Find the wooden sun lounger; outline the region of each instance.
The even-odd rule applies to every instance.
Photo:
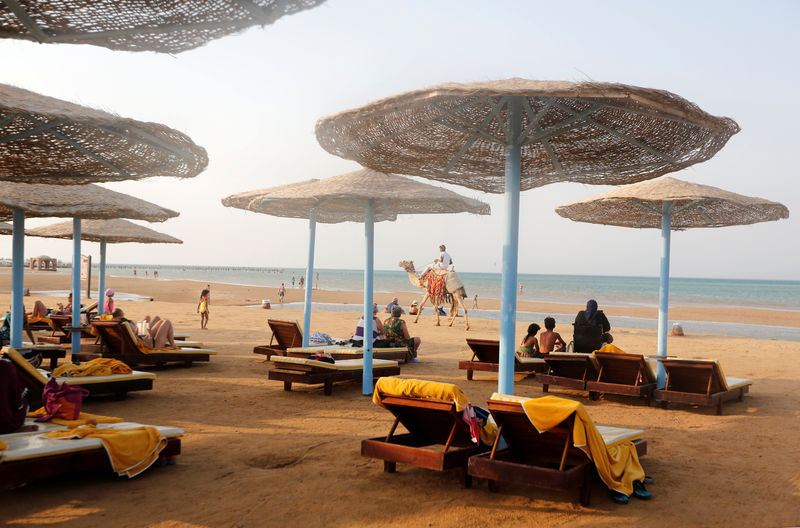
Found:
[[[277,356],[272,356],[271,361],[275,363],[275,367],[268,372],[268,380],[284,381],[284,391],[291,391],[292,383],[311,384],[324,384],[324,395],[331,395],[334,382],[353,380],[361,380],[363,376],[363,359],[352,359],[338,361],[334,364],[300,358]],[[400,374],[400,368],[396,361],[373,359],[373,378],[396,375]]]
[[[131,366],[138,365],[162,365],[168,363],[183,363],[190,367],[192,362],[201,361],[208,362],[211,355],[217,354],[214,350],[198,348],[150,348],[143,346],[138,338],[132,331],[128,325],[116,320],[95,320],[92,324],[104,346],[102,357],[107,357],[117,359]]]
[[[590,458],[581,450],[575,446],[572,439],[573,415],[558,426],[543,433],[539,433],[525,413],[520,401],[500,401],[492,399],[486,403],[498,426],[498,439],[489,453],[474,456],[469,459],[468,472],[474,477],[489,479],[489,490],[496,490],[497,483],[504,482],[560,491],[577,490],[581,504],[588,505],[590,501],[591,485],[596,471]],[[643,438],[643,431],[600,426],[596,426],[608,445],[625,440],[632,440],[639,456],[646,454],[647,443]],[[509,446],[505,449],[498,449],[500,435]]]
[[[0,488],[12,488],[27,483],[60,475],[99,470],[112,471],[112,465],[100,439],[94,438],[87,438],[64,440],[44,437],[42,433],[65,428],[46,423],[34,424],[27,419],[22,431],[5,435],[0,435],[0,439],[9,447],[2,452],[2,463],[0,463]],[[167,438],[167,444],[159,455],[170,457],[180,454],[183,428],[155,426],[163,436]],[[117,428],[132,428],[143,424],[123,422],[111,426]]]
[[[70,328],[72,317],[71,315],[60,315],[52,314],[48,316],[50,320],[51,335],[47,336],[39,336],[38,342],[44,344],[67,344],[71,342],[71,332],[66,328]]]
[[[460,477],[463,485],[467,488],[471,486],[471,478],[467,472],[467,463],[470,456],[488,451],[488,447],[472,442],[468,425],[461,418],[461,413],[456,411],[455,402],[429,398],[417,398],[401,396],[384,396],[382,402],[396,418],[387,436],[362,440],[361,456],[384,460],[384,471],[388,473],[396,472],[397,463],[438,471],[442,471],[454,468],[461,468]],[[398,424],[402,424],[409,433],[395,434]]]
[[[267,322],[272,332],[269,345],[257,346],[253,348],[253,353],[266,355],[268,360],[273,355],[285,356],[287,348],[302,347],[302,332],[297,322],[277,319],[268,319]]]
[[[544,358],[548,368],[546,372],[536,375],[536,380],[542,383],[542,389],[546,394],[551,386],[559,386],[577,390],[586,390],[586,381],[597,379],[598,369],[597,364],[592,354],[572,353],[560,353],[552,352]]]
[[[133,374],[123,374],[107,376],[69,377],[57,377],[56,380],[60,383],[66,383],[70,385],[83,387],[89,391],[89,397],[111,395],[119,399],[125,398],[128,392],[142,390],[151,390],[156,376],[152,373],[133,371]],[[46,373],[35,368],[16,350],[10,347],[3,348],[3,353],[15,366],[20,380],[24,386],[29,388],[30,392],[28,397],[31,408],[37,408],[41,401],[42,392],[50,376]]]
[[[499,372],[499,341],[483,339],[467,338],[466,340],[467,344],[473,353],[472,359],[468,361],[460,361],[458,365],[458,369],[467,370],[467,380],[472,380],[474,371]],[[547,371],[547,367],[543,359],[539,358],[524,358],[520,357],[515,354],[515,363],[514,367],[515,373],[530,372],[538,373]]]
[[[594,380],[587,380],[586,387],[592,399],[596,400],[600,393],[633,396],[644,399],[649,404],[657,383],[655,375],[642,354],[623,354],[595,352],[594,356],[599,368],[598,377]]]
[[[49,370],[54,370],[57,366],[58,360],[66,358],[66,348],[60,345],[52,344],[36,344],[23,342],[22,346],[15,349],[35,365],[37,365],[38,361],[31,361],[33,357],[38,356],[43,360],[45,359],[49,360]]]
[[[723,402],[735,400],[742,401],[745,393],[749,392],[749,387],[753,384],[751,380],[724,376],[720,365],[716,360],[696,359],[667,358],[661,360],[666,372],[666,385],[664,389],[656,389],[654,393],[655,400],[661,400],[662,407],[667,408],[669,402],[691,404],[705,406],[716,406],[716,414],[721,415]]]
[[[337,345],[320,345],[322,346],[296,347],[286,349],[285,356],[292,357],[307,358],[314,354],[324,353],[332,356],[335,360],[354,359],[359,359],[363,358],[363,348]],[[373,358],[391,360],[406,363],[412,356],[407,347],[393,347],[391,348],[373,348]]]

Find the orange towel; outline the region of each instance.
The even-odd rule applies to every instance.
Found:
[[[56,368],[51,376],[56,377],[62,376],[71,377],[101,376],[108,376],[114,374],[132,374],[132,369],[127,365],[121,361],[110,358],[97,358],[87,362],[77,365],[70,363],[64,364]]]
[[[72,428],[88,424],[107,423],[119,423],[125,421],[121,418],[97,415],[81,412],[77,420],[68,420],[57,418],[53,418],[47,421],[60,425]],[[47,415],[43,407],[39,409],[28,413],[28,417],[32,418],[36,418]]]
[[[160,453],[167,444],[167,439],[154,427],[144,426],[128,429],[99,428],[94,425],[85,425],[71,429],[54,431],[44,435],[48,437],[65,439],[82,438],[98,438],[102,441],[114,471],[121,476],[134,477],[145,470],[156,461]]]

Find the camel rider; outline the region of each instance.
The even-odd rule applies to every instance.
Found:
[[[429,264],[423,271],[420,277],[420,280],[424,279],[427,274],[433,269],[448,270],[453,263],[453,260],[451,256],[446,250],[445,244],[439,245],[440,254],[439,258],[435,259],[433,263]]]

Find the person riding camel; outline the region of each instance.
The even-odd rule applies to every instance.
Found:
[[[440,254],[439,258],[435,259],[433,263],[429,264],[423,271],[420,277],[420,280],[423,280],[429,272],[433,269],[449,270],[449,269],[453,263],[453,260],[451,256],[446,250],[446,246],[443,244],[439,246]]]

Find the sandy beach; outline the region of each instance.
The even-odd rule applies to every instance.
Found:
[[[87,400],[84,410],[140,422],[184,427],[185,435],[177,466],[151,469],[135,479],[124,480],[105,473],[70,476],[35,483],[0,494],[0,524],[11,526],[223,527],[296,526],[549,526],[787,526],[800,524],[800,419],[800,342],[697,334],[668,338],[671,355],[720,359],[727,375],[753,379],[754,383],[744,402],[726,403],[722,417],[712,409],[677,405],[665,410],[613,395],[592,402],[585,393],[554,388],[550,393],[583,402],[596,423],[644,429],[649,447],[641,463],[654,480],[652,501],[632,501],[627,507],[610,502],[600,484],[594,486],[590,507],[579,506],[572,494],[503,485],[498,493],[489,492],[485,481],[476,480],[471,489],[461,489],[455,473],[438,473],[400,465],[396,474],[386,474],[380,461],[360,457],[360,440],[388,433],[393,416],[361,395],[359,383],[337,385],[329,398],[316,386],[299,386],[286,393],[281,383],[266,379],[271,364],[252,352],[252,346],[269,342],[266,317],[302,320],[302,310],[248,308],[266,298],[277,299],[277,290],[213,284],[209,329],[201,332],[196,307],[202,283],[112,277],[109,282],[117,291],[145,295],[153,302],[119,302],[131,320],[157,313],[219,353],[208,364],[152,369],[158,376],[153,390],[133,393],[125,400]],[[469,383],[456,363],[471,356],[465,345],[464,318],[457,318],[454,327],[435,326],[429,309],[409,331],[422,338],[419,363],[402,365],[402,377],[457,383],[478,406],[497,389],[496,375],[479,373]],[[797,312],[674,306],[670,312],[672,318],[800,327]],[[313,312],[312,328],[336,336],[350,336],[357,320],[355,313]],[[630,352],[655,354],[655,331],[614,328],[615,344]],[[34,291],[69,288],[66,276],[30,272],[25,285]],[[472,318],[469,336],[493,338],[499,333],[498,321]],[[314,301],[361,303],[361,293],[314,291]],[[613,326],[615,316],[655,317],[655,309],[610,307],[605,310]],[[520,311],[575,313],[581,306],[520,303]],[[523,396],[542,396],[541,384],[520,375],[515,392]],[[287,302],[302,301],[302,290],[288,289]],[[0,273],[0,291],[9,291],[10,273]],[[498,308],[498,300],[481,299],[481,308]],[[398,293],[402,305],[408,306],[413,296]],[[375,301],[384,304],[393,295],[380,293]],[[572,329],[561,324],[556,330],[569,337]],[[519,337],[530,321],[518,321]],[[9,305],[9,294],[2,293],[0,305]],[[48,305],[59,299],[43,298]]]

